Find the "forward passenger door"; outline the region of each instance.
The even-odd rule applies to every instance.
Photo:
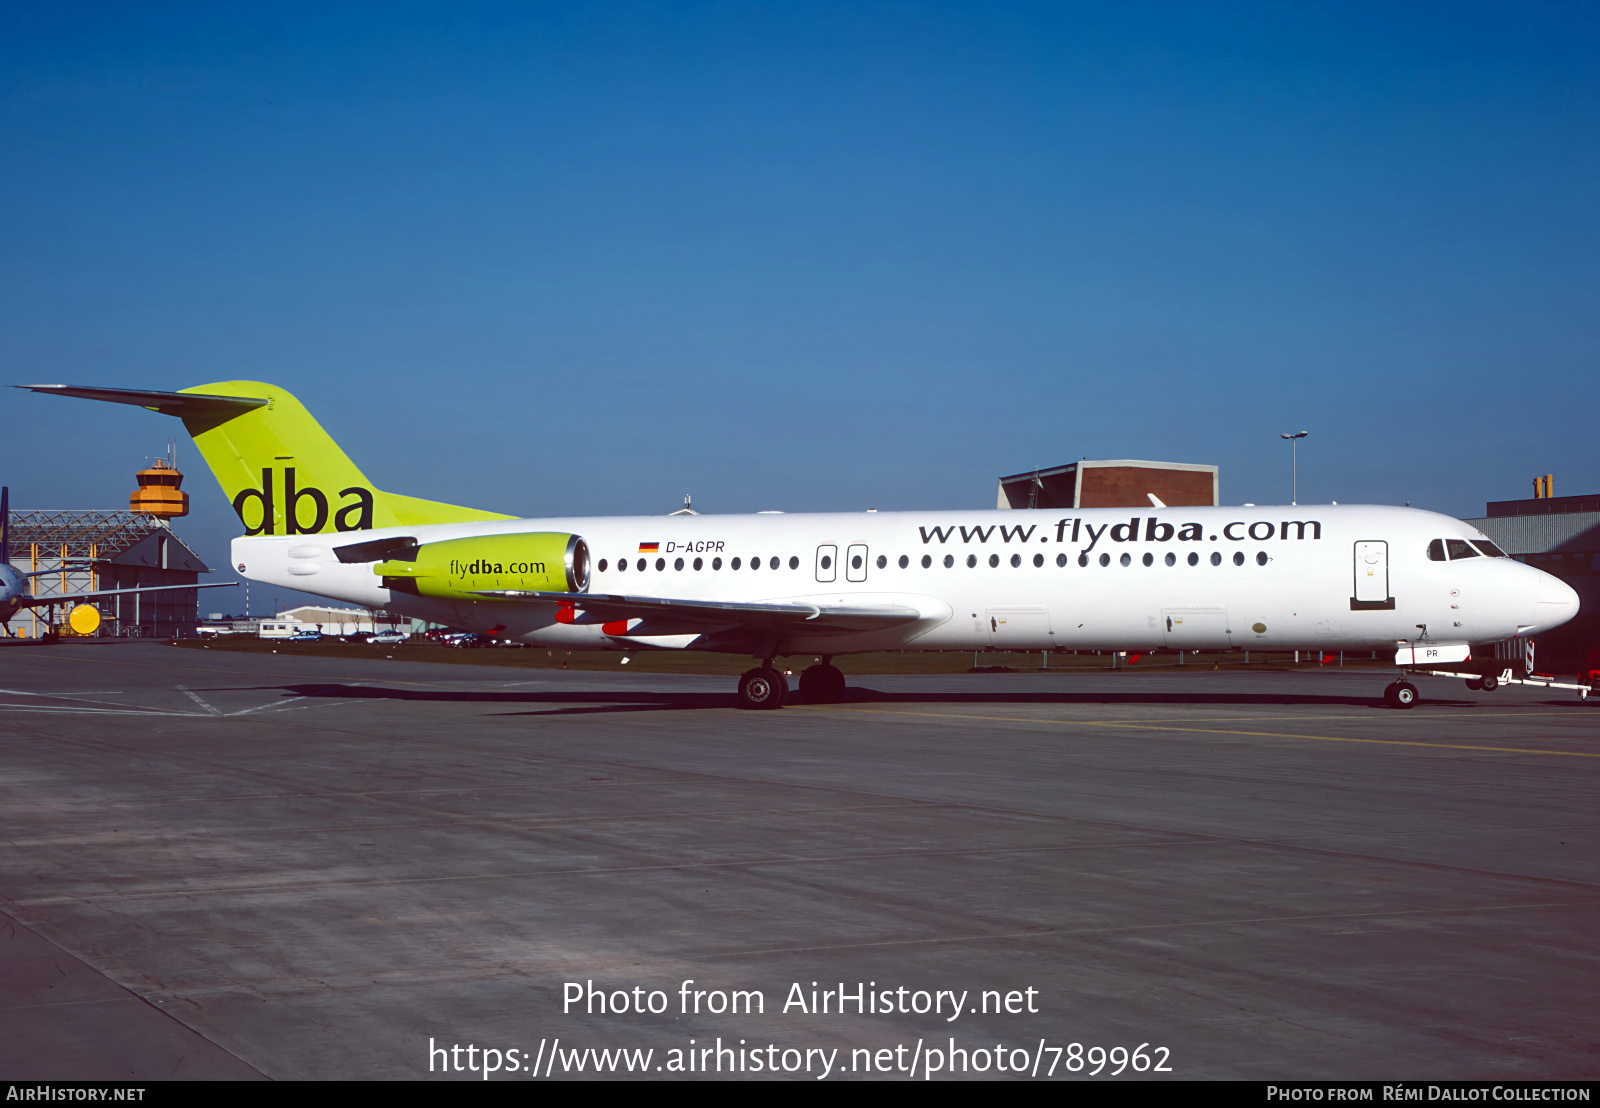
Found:
[[[1351,606],[1352,610],[1373,609],[1393,610],[1394,606],[1390,591],[1387,556],[1387,542],[1374,540],[1355,542],[1354,547],[1354,585]]]

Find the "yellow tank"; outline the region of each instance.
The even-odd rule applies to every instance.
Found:
[[[67,624],[71,631],[80,636],[92,636],[101,624],[101,616],[97,608],[91,604],[79,604],[73,608],[68,618]]]
[[[178,490],[183,478],[182,473],[158,458],[150,468],[139,471],[136,476],[140,488],[130,495],[130,507],[133,511],[147,513],[164,519],[185,516],[188,512],[188,494]]]

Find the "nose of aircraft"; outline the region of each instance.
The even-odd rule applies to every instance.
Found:
[[[1541,579],[1538,583],[1535,623],[1538,630],[1543,631],[1562,625],[1576,616],[1580,605],[1578,594],[1573,588],[1558,578],[1541,572]]]

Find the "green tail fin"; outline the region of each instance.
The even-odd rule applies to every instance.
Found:
[[[267,404],[246,409],[203,410],[177,404],[177,411],[249,534],[309,534],[443,523],[512,519],[516,517],[383,492],[374,486],[295,397],[282,388],[261,382],[227,381],[180,390],[184,394],[266,400]]]

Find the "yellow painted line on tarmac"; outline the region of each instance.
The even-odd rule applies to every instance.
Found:
[[[828,710],[866,714],[900,715],[980,722],[1010,722],[1053,725],[1068,727],[1075,726],[1235,735],[1250,737],[1272,737],[1322,741],[1527,754],[1565,756],[1585,758],[1600,758],[1600,752],[1582,752],[1399,740],[1387,740],[1317,735],[1171,726],[1147,723],[1122,721],[1082,721],[1019,717],[999,717],[878,709],[828,708],[817,706],[819,710]]]
[[[1600,752],[1563,751],[1523,748],[1509,748],[1464,744],[1435,743],[1416,741],[1375,739],[1217,729],[1136,724],[1102,723],[1095,726],[1120,727],[1135,727],[1140,729],[1221,734],[1245,736],[1311,739],[1320,741],[1341,742],[1514,753],[1565,756],[1588,758],[1600,758]]]

